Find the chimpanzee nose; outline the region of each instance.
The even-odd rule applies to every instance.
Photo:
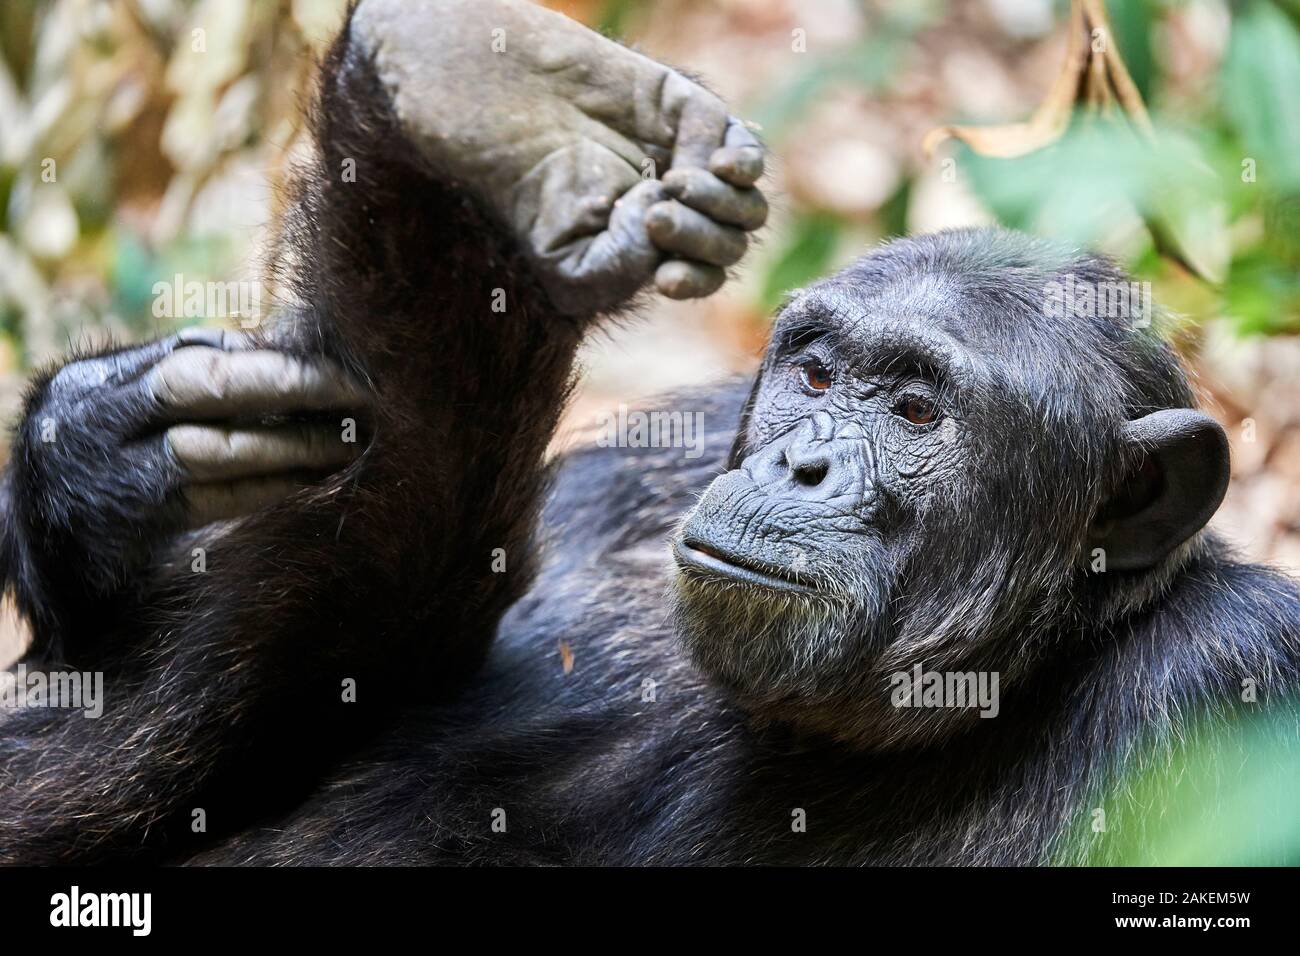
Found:
[[[796,483],[808,487],[816,487],[825,480],[830,471],[832,463],[831,458],[827,452],[825,442],[812,443],[797,441],[784,453],[792,480]]]
[[[835,462],[833,442],[835,435],[835,424],[833,418],[823,410],[815,413],[797,428],[786,446],[782,457],[790,478],[796,485],[808,489],[818,488],[829,477]]]
[[[837,429],[834,419],[827,412],[819,411],[748,458],[742,465],[758,485],[770,494],[786,498],[825,502],[864,495],[871,478],[867,465],[871,458],[867,444],[854,429]]]

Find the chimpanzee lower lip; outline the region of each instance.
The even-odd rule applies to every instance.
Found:
[[[724,554],[715,547],[695,541],[676,540],[673,544],[673,552],[679,566],[726,578],[730,580],[787,592],[806,593],[815,593],[815,589],[785,576],[781,570],[759,565],[751,559],[743,559],[747,563],[741,564],[737,558]]]

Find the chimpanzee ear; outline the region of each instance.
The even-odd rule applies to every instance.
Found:
[[[1220,505],[1228,486],[1230,460],[1228,440],[1221,426],[1205,413],[1190,409],[1165,409],[1127,423],[1122,431],[1123,440],[1140,452],[1142,464],[1116,496],[1100,512],[1092,528],[1091,546],[1103,548],[1108,569],[1135,570],[1151,567],[1204,526]]]
[[[754,381],[747,397],[743,404],[736,434],[728,456],[727,466],[728,470],[735,470],[748,454],[747,432],[754,404],[760,389],[765,366],[756,373]]]

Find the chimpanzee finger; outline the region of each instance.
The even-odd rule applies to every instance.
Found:
[[[178,349],[158,362],[146,377],[144,383],[168,420],[177,421],[354,408],[365,402],[361,392],[336,365],[324,360],[310,360],[268,350],[229,352],[216,348],[196,346]]]
[[[720,267],[682,260],[670,260],[661,264],[657,269],[655,275],[655,283],[657,290],[670,298],[677,299],[699,298],[707,296],[718,290],[725,282],[726,274]]]
[[[657,180],[645,180],[637,183],[614,202],[605,229],[593,237],[582,237],[552,250],[543,249],[539,255],[549,259],[550,268],[544,271],[544,282],[553,303],[561,310],[573,313],[596,311],[624,300],[638,290],[663,256],[647,234],[645,223],[646,210],[664,198],[662,186]]]
[[[664,189],[671,197],[719,222],[730,224],[745,230],[758,229],[767,219],[768,205],[761,192],[754,188],[741,189],[727,183],[706,170],[698,168],[672,169],[662,177]]]
[[[728,120],[725,104],[715,95],[700,88],[679,74],[671,72],[665,83],[664,99],[670,103],[680,97],[681,105],[673,151],[672,168],[704,167],[713,153],[723,142]]]
[[[344,440],[344,429],[331,425],[284,426],[267,428],[234,428],[188,424],[171,427],[165,434],[164,442],[173,460],[180,465],[189,480],[198,484],[305,472],[327,474],[344,468],[359,455],[361,448],[357,442]]]
[[[223,351],[247,351],[254,347],[253,340],[245,333],[209,327],[190,327],[156,342],[110,354],[104,358],[113,365],[116,381],[125,382],[137,377],[166,356],[186,347],[202,347],[219,349]]]
[[[658,203],[651,207],[646,216],[646,230],[656,245],[667,254],[718,266],[727,266],[738,262],[746,251],[748,240],[744,231],[716,223],[707,216],[678,202],[670,200]]]
[[[187,526],[192,529],[217,522],[243,517],[280,502],[310,484],[304,479],[276,476],[247,479],[233,482],[189,485],[184,492]]]
[[[52,398],[67,405],[86,397],[99,402],[99,391],[105,387],[130,383],[162,359],[179,349],[192,345],[203,345],[231,350],[251,348],[251,342],[246,336],[216,329],[194,327],[161,339],[141,345],[126,347],[69,362],[52,379],[49,390]]]
[[[735,186],[743,188],[754,185],[763,174],[764,166],[764,149],[742,121],[732,117],[727,128],[723,145],[711,154],[706,165],[709,171]]]

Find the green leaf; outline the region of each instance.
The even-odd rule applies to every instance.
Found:
[[[1202,865],[1207,866],[1300,865],[1300,813],[1296,812],[1296,795],[1300,793],[1300,768],[1296,741],[1300,707],[1295,701],[1286,701],[1264,714],[1241,717],[1202,717],[1184,735],[1191,743],[1170,749],[1154,748],[1144,751],[1107,792],[1087,801],[1071,829],[1073,850],[1087,864],[1134,866]],[[1104,831],[1093,828],[1095,809],[1104,809]]]
[[[1129,74],[1145,102],[1150,102],[1152,85],[1155,73],[1155,66],[1151,41],[1152,12],[1153,0],[1112,0],[1106,7],[1115,36],[1115,40]]]
[[[629,32],[629,24],[646,4],[643,0],[606,0],[596,16],[594,25],[597,30],[609,36],[621,36]]]
[[[1106,121],[1081,122],[1077,118],[1063,138],[1048,148],[1014,159],[981,157],[964,146],[960,161],[979,197],[1003,224],[1020,229],[1045,232],[1081,245],[1097,244],[1112,228],[1125,203],[1142,215],[1159,241],[1193,265],[1200,274],[1214,282],[1223,280],[1228,254],[1224,184],[1201,145],[1180,130],[1159,127],[1154,144],[1138,136],[1124,124]]]
[[[764,278],[761,294],[763,308],[769,311],[777,306],[785,292],[802,286],[824,274],[831,264],[844,225],[836,218],[823,213],[813,213],[791,224],[792,238],[772,264]]]
[[[1223,309],[1237,333],[1242,335],[1300,333],[1300,277],[1295,269],[1270,256],[1267,250],[1261,249],[1235,259],[1223,290]]]
[[[901,184],[879,209],[878,213],[880,226],[884,236],[898,236],[905,235],[907,231],[907,214],[911,199],[912,183],[911,179],[904,179]]]
[[[1300,31],[1273,3],[1259,1],[1252,4],[1234,20],[1226,59],[1221,75],[1221,92],[1226,113],[1234,125],[1248,155],[1257,160],[1260,183],[1275,191],[1293,191],[1300,187],[1300,123],[1295,122],[1300,113]]]

